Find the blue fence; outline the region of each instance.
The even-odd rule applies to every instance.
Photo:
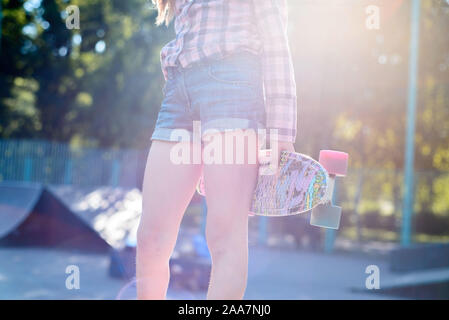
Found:
[[[111,150],[92,148],[76,148],[65,144],[39,140],[0,140],[0,181],[26,181],[53,184],[69,184],[77,186],[113,186],[131,188],[141,188],[148,150]],[[402,171],[391,169],[356,168],[351,167],[346,178],[339,180],[339,190],[337,202],[344,208],[343,216],[346,230],[350,227],[357,229],[357,237],[362,238],[361,228],[365,225],[374,230],[387,229],[395,234],[391,236],[391,240],[397,239],[397,232],[402,211],[401,207],[404,187]],[[447,234],[447,232],[438,231],[436,227],[446,225],[449,213],[448,191],[449,187],[449,173],[431,170],[423,172],[415,172],[416,180],[415,188],[414,215],[423,213],[422,218],[428,219],[414,226],[418,232],[437,235]],[[261,243],[267,238],[268,226],[265,221],[261,221],[260,228]]]
[[[110,150],[91,148],[75,148],[61,143],[38,140],[0,140],[0,181],[21,181],[40,182],[50,184],[69,184],[81,186],[89,186],[104,185],[140,188],[147,154],[147,150]]]

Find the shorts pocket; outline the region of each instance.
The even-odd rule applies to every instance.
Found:
[[[228,84],[244,86],[253,87],[255,86],[255,79],[254,77],[256,72],[251,70],[246,66],[241,66],[235,65],[231,63],[219,63],[221,62],[209,65],[208,72],[209,77],[213,80],[221,83]]]

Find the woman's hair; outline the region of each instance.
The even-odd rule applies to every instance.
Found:
[[[175,1],[177,0],[152,0],[153,4],[157,5],[158,15],[156,19],[156,25],[160,25],[164,23],[167,25],[169,24],[173,17],[175,12]]]

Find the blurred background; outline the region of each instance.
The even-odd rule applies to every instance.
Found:
[[[289,0],[289,34],[298,91],[298,131],[296,150],[318,159],[320,149],[342,150],[350,154],[349,174],[338,182],[335,202],[343,207],[343,219],[337,232],[309,226],[307,215],[284,218],[250,218],[250,273],[246,299],[332,299],[449,298],[449,36],[449,0]],[[174,36],[173,27],[155,27],[156,12],[149,1],[143,0],[0,0],[0,299],[110,299],[133,296],[133,254],[136,228],[140,213],[142,177],[151,136],[162,97],[163,80],[158,51]],[[173,259],[172,278],[169,298],[203,298],[209,265],[207,248],[202,237],[207,210],[204,200],[196,194],[184,218]],[[81,289],[69,290],[65,285],[67,265],[79,265],[81,274]],[[367,290],[365,270],[368,265],[379,266],[381,280],[379,290]],[[66,24],[70,4],[79,7],[80,29],[69,29]]]

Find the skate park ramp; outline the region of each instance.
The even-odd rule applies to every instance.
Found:
[[[92,186],[84,187],[68,185],[52,185],[48,188],[54,194],[75,214],[87,224],[113,248],[122,248],[128,245],[135,246],[137,227],[140,219],[142,198],[140,190],[136,188],[128,188],[104,186]]]
[[[31,214],[35,207],[47,206],[40,211],[50,211],[53,215],[62,217],[86,228],[113,248],[120,249],[126,246],[134,246],[136,242],[136,233],[141,214],[142,200],[141,190],[134,188],[128,188],[105,186],[44,185],[35,183],[0,182],[0,221],[0,238],[10,235],[24,222],[35,220]],[[48,207],[49,197],[58,209]],[[50,234],[55,226],[44,226]],[[183,220],[189,220],[189,216]]]
[[[67,206],[47,187],[38,183],[6,182],[0,182],[0,246],[36,247],[46,247],[66,249],[77,249],[85,251],[106,252],[111,248],[92,227],[77,215]]]
[[[28,216],[33,209],[42,194],[42,186],[39,184],[24,184],[20,185],[11,183],[2,183],[0,186],[0,213],[1,217],[0,224],[0,239],[8,235],[11,231],[16,229]]]
[[[84,186],[62,185],[51,185],[47,187],[55,195],[75,214],[86,223],[90,225],[110,246],[116,249],[120,249],[126,246],[134,246],[136,242],[136,234],[142,210],[142,192],[137,188],[132,188],[108,186]],[[201,210],[200,197],[194,197],[183,219],[183,225],[196,225],[196,217],[200,216],[199,210]]]

